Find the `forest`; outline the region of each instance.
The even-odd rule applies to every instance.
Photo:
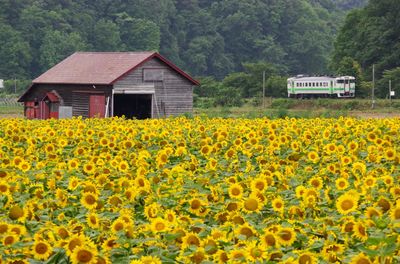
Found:
[[[285,81],[288,76],[299,74],[350,74],[358,76],[359,96],[366,96],[371,83],[371,65],[376,64],[378,84],[383,85],[387,78],[394,78],[399,75],[399,20],[398,16],[399,6],[396,0],[297,0],[293,1],[279,0],[82,0],[1,0],[0,5],[0,79],[5,79],[6,87],[11,87],[14,79],[19,80],[18,90],[25,89],[24,85],[75,51],[129,51],[152,50],[158,52],[201,81],[202,86],[195,90],[198,96],[216,97],[225,95],[227,91],[236,94],[238,98],[219,98],[221,104],[234,104],[242,98],[259,96],[263,72],[266,72],[267,94],[275,97],[286,96]]]

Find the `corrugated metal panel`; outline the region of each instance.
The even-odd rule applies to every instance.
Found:
[[[72,95],[72,112],[73,116],[81,116],[87,118],[89,117],[89,98],[90,94],[86,93],[78,92],[73,92]]]

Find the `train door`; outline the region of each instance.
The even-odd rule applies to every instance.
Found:
[[[344,92],[346,95],[350,93],[350,81],[348,77],[345,77],[344,80]]]

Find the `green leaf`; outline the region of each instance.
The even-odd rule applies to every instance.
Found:
[[[371,257],[374,257],[380,255],[380,252],[379,251],[370,249],[363,246],[360,246],[358,249],[363,252],[367,255]]]
[[[380,251],[380,255],[383,256],[389,256],[393,255],[397,248],[397,247],[396,243],[392,243],[385,245]]]

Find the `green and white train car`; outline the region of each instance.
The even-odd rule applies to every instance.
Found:
[[[306,76],[298,75],[300,76],[289,78],[287,81],[288,97],[300,98],[315,97],[336,97],[340,98],[353,97],[355,96],[355,78],[352,76],[326,77],[318,77]]]

